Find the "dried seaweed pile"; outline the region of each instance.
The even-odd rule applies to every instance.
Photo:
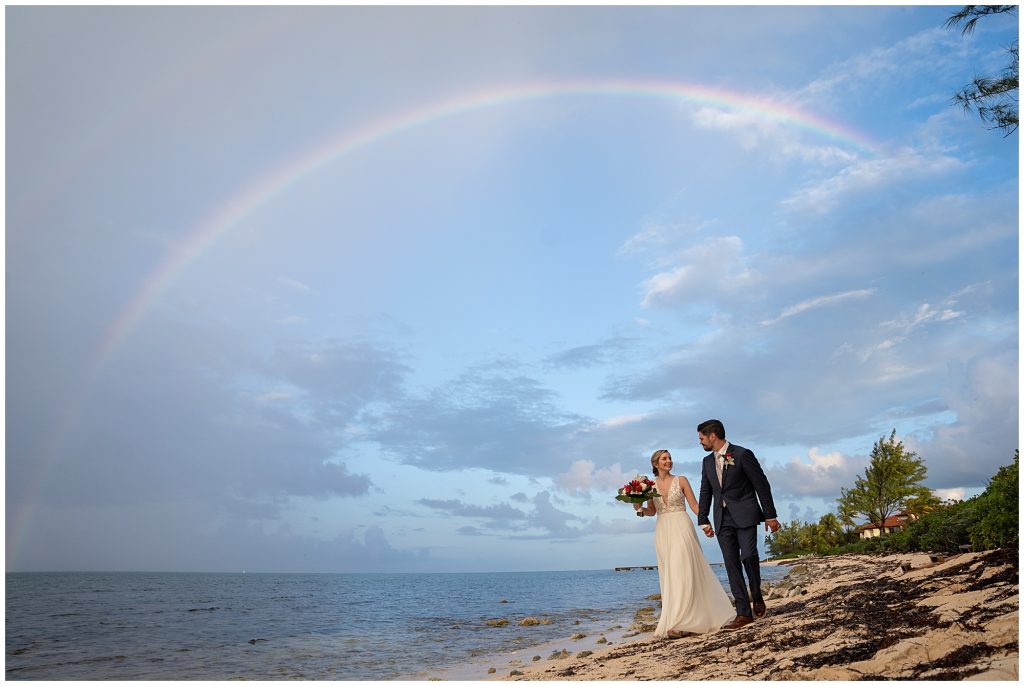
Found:
[[[539,672],[526,678],[553,679],[594,679],[749,680],[809,678],[824,679],[897,679],[958,680],[986,671],[992,658],[1017,657],[1016,619],[1011,633],[986,635],[993,620],[1018,612],[1019,565],[1017,550],[1000,550],[978,555],[965,555],[929,569],[901,570],[891,557],[857,555],[855,560],[820,558],[801,565],[805,582],[827,581],[814,592],[770,604],[769,616],[738,632],[723,632],[675,641],[646,641],[620,646],[589,660]]]

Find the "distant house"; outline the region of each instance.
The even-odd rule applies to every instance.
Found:
[[[904,511],[887,518],[882,523],[874,522],[859,526],[854,530],[860,539],[866,539],[880,536],[884,533],[891,533],[904,529],[909,521],[917,517]]]

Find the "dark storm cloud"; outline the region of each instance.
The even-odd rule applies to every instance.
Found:
[[[404,463],[430,470],[445,471],[476,467],[507,473],[542,476],[551,475],[558,462],[564,460],[575,433],[591,425],[589,420],[559,408],[555,394],[533,378],[503,370],[473,368],[451,382],[422,396],[399,399],[380,415],[369,436]]]
[[[307,496],[323,498],[367,494],[372,479],[351,470],[341,457],[347,445],[342,429],[366,405],[396,394],[405,368],[393,353],[363,341],[310,344],[278,351],[267,365],[246,347],[246,341],[226,328],[162,319],[137,331],[134,345],[116,358],[94,379],[77,405],[70,405],[71,420],[46,432],[28,421],[10,425],[9,452],[14,500],[31,482],[34,471],[46,470],[46,480],[34,497],[64,504],[168,501],[186,495],[230,503]],[[35,360],[30,360],[25,375],[15,375],[11,389],[21,400],[9,406],[12,419],[29,409]],[[266,387],[286,389],[282,392],[268,392]]]

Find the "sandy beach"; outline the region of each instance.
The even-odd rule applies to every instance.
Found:
[[[880,556],[854,555],[793,560],[790,575],[767,592],[768,616],[739,631],[715,633],[673,640],[660,640],[643,633],[624,642],[621,632],[610,646],[592,645],[585,650],[566,650],[535,662],[515,660],[510,670],[508,663],[491,677],[506,680],[847,680],[917,679],[936,680],[1018,680],[1019,562],[1017,550],[1002,550],[933,558],[923,553]],[[642,620],[633,629],[646,629]]]

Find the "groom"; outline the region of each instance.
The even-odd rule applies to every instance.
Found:
[[[738,629],[752,622],[754,617],[765,617],[766,609],[761,590],[759,561],[757,546],[758,523],[764,520],[766,529],[776,532],[780,527],[776,514],[769,483],[753,452],[725,440],[725,430],[721,421],[712,419],[701,423],[697,428],[701,447],[712,452],[704,457],[699,497],[698,522],[708,537],[713,537],[717,531],[731,590],[736,602],[737,617],[723,628],[727,630]],[[714,531],[708,519],[713,498],[714,502]],[[743,575],[745,569],[750,589],[749,597]]]

